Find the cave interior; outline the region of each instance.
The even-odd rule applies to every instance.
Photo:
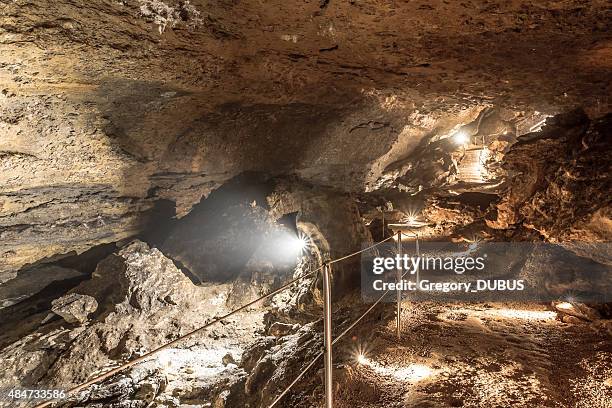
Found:
[[[0,407],[158,408],[361,407],[501,407],[612,408],[612,61],[611,6],[606,0],[410,0],[0,0]],[[369,293],[368,267],[375,257],[455,252],[484,254],[499,280],[521,279],[536,290],[524,295],[498,288],[467,296],[411,291]],[[421,267],[417,282],[434,277]]]

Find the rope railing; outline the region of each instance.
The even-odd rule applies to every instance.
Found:
[[[330,341],[330,333],[325,336],[331,346],[325,346],[323,351],[316,355],[315,357],[285,389],[281,392],[267,408],[274,408],[291,389],[322,356],[331,352],[331,348],[347,334],[369,313],[392,291],[388,289],[363,313],[340,334]],[[401,242],[402,235],[408,235],[400,231],[393,235],[371,246],[341,259],[346,259],[350,257],[374,248],[390,239],[397,238],[398,244],[398,251],[401,256],[402,245]],[[397,332],[399,338],[400,328],[400,313],[401,291],[398,290],[397,321]],[[331,372],[332,368],[331,363],[325,365],[326,387],[331,381]],[[326,407],[332,407],[331,392],[331,388],[326,390]],[[410,231],[416,237],[416,251],[419,251],[418,239],[419,237],[417,233]],[[409,270],[398,276],[398,282],[402,280],[409,272]],[[331,297],[328,293],[325,300]],[[325,266],[329,265],[333,262],[328,262]],[[337,262],[338,260],[332,261]]]
[[[324,350],[313,359],[292,382],[272,403],[269,408],[274,407],[318,360],[322,356],[326,357],[325,371],[326,375],[326,407],[331,407],[331,348],[335,344],[361,321],[391,290],[387,291],[357,319],[335,339],[331,340],[331,306],[330,265],[340,262],[375,248],[380,245],[395,238],[397,235],[392,235],[380,241],[360,250],[333,260],[329,260],[319,267],[286,283],[280,287],[217,318],[206,324],[193,330],[185,335],[180,336],[176,339],[123,364],[107,372],[97,376],[66,391],[66,396],[79,392],[94,384],[104,380],[124,370],[142,362],[161,351],[177,344],[184,340],[197,334],[204,330],[261,301],[276,295],[299,281],[313,276],[322,269],[324,273],[324,302],[326,306],[326,312],[324,318],[325,334],[326,340]],[[33,408],[46,408],[58,400],[52,399],[34,406]],[[401,247],[401,241],[402,231],[397,233],[398,247]],[[417,236],[417,251],[418,249],[418,233]]]
[[[306,373],[318,360],[318,359],[322,357],[325,352],[321,351],[316,356],[287,387],[283,391],[283,392],[276,397],[274,401],[270,404],[268,408],[273,408],[276,404],[282,400],[282,399],[291,389]]]
[[[281,292],[297,282],[315,275],[319,271],[324,267],[320,267],[296,278],[283,285],[275,290],[268,293],[231,311],[224,315],[215,319],[208,323],[174,340],[144,354],[113,369],[107,372],[97,376],[66,391],[66,396],[72,394],[76,393],[94,384],[104,380],[128,368],[140,363],[163,350],[175,345],[183,340],[193,336],[202,331],[263,300],[273,296]],[[55,398],[32,407],[34,408],[44,408],[49,406],[57,400]]]
[[[360,254],[364,252],[374,248],[385,242],[389,241],[395,237],[396,236],[392,235],[368,247],[355,252],[345,256],[327,262],[328,265],[330,265],[347,259]]]

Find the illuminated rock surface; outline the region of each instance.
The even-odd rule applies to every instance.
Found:
[[[471,135],[517,130],[522,134],[543,117],[581,105],[593,118],[609,111],[610,37],[606,1],[549,3],[528,1],[378,3],[370,1],[342,2],[226,2],[137,0],[98,2],[16,1],[0,4],[0,195],[0,281],[11,279],[19,268],[58,254],[83,251],[101,243],[113,242],[135,235],[152,221],[146,214],[160,197],[175,201],[178,215],[185,215],[194,204],[235,175],[247,170],[275,174],[296,174],[309,182],[353,192],[376,188],[390,179],[384,170],[406,160],[423,139],[438,138],[476,119],[485,107],[499,108],[495,114],[464,129]],[[418,189],[444,185],[445,173],[423,158],[431,174],[425,181],[408,183]]]
[[[608,1],[383,1],[127,0],[16,0],[0,2],[0,354],[3,362],[0,390],[14,385],[68,387],[171,340],[321,264],[387,237],[390,223],[411,223],[425,239],[559,242],[573,254],[596,262],[599,269],[611,266],[612,211],[611,154],[612,39]],[[413,306],[404,342],[393,345],[390,308],[379,306],[354,338],[342,344],[338,357],[339,407],[420,406],[550,406],[602,408],[610,406],[610,307],[572,302],[569,309],[549,308],[490,305]],[[260,407],[270,402],[320,349],[321,280],[317,277],[231,318],[203,334],[105,382],[64,406],[115,407]],[[364,306],[353,290],[359,285],[359,258],[333,265],[334,315],[340,331]],[[309,407],[321,402],[320,364],[282,402],[287,407]],[[367,367],[355,367],[351,351],[363,339],[376,350]],[[542,277],[556,276],[555,263],[539,261],[527,271]],[[562,274],[558,280],[566,285],[573,277]],[[308,244],[294,252],[304,236]]]

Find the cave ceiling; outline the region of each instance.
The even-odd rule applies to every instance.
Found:
[[[249,170],[276,176],[294,175],[310,183],[353,193],[374,192],[392,188],[411,194],[426,189],[471,191],[469,186],[448,183],[448,177],[432,165],[449,157],[436,156],[447,137],[463,127],[473,126],[485,109],[493,113],[472,134],[495,138],[526,133],[546,117],[580,106],[592,118],[610,112],[612,49],[608,1],[290,1],[58,0],[0,1],[0,282],[12,278],[19,268],[55,256],[134,236],[148,220],[146,215],[160,198],[174,201],[178,216],[186,215],[192,206],[232,177]]]

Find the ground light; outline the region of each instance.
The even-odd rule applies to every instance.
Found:
[[[567,302],[562,302],[557,304],[556,303],[556,308],[564,310],[569,310],[573,309],[573,305],[571,303]]]
[[[498,317],[514,319],[533,320],[552,320],[556,318],[556,312],[552,311],[523,310],[514,309],[493,309],[485,312],[485,314],[494,316]]]
[[[357,362],[362,365],[365,365],[369,363],[368,359],[362,354],[359,354],[356,359],[357,359]]]
[[[408,382],[418,382],[433,375],[434,371],[428,366],[421,364],[413,363],[406,366],[388,365],[383,365],[366,357],[362,354],[357,354],[356,358],[358,365],[369,367],[376,373],[382,376],[393,378],[399,381]]]
[[[459,145],[465,145],[469,142],[469,138],[468,134],[464,131],[459,131],[453,135],[453,139],[456,144]]]
[[[418,228],[423,226],[427,224],[426,223],[420,220],[420,213],[417,211],[413,210],[409,210],[404,218],[402,218],[400,223],[405,225],[405,226]],[[396,226],[400,224],[398,224],[387,224],[390,226]]]
[[[417,221],[417,215],[412,213],[409,213],[409,214],[404,221],[405,221],[405,223],[412,226],[416,225]]]

